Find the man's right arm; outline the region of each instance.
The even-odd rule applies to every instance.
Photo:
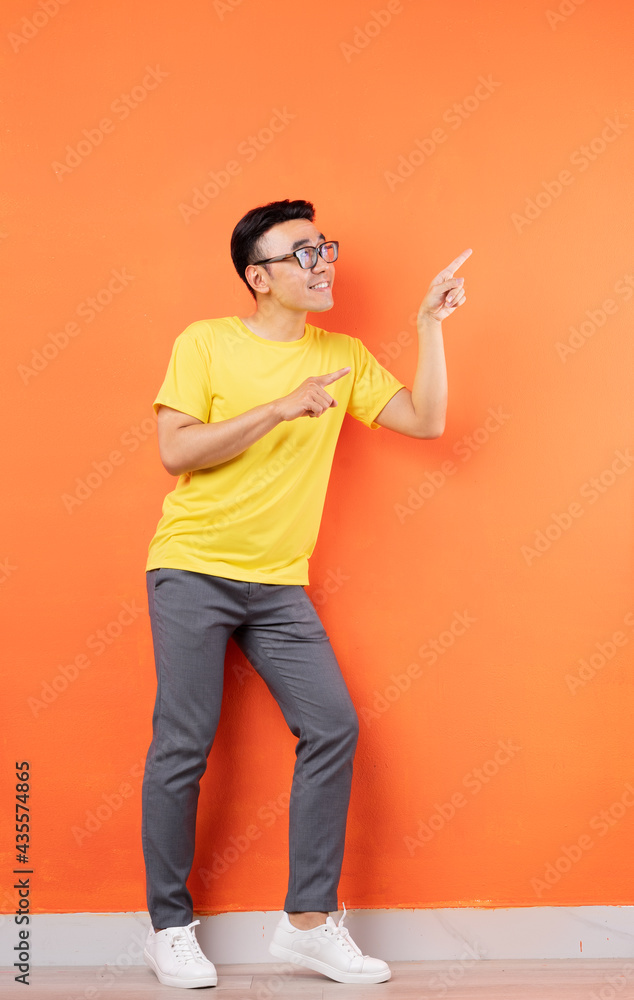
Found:
[[[158,413],[158,438],[161,461],[168,472],[175,476],[212,467],[232,459],[279,424],[283,420],[275,405],[276,400],[254,408],[229,419],[213,423],[205,423],[192,416],[162,404]]]
[[[300,416],[320,416],[326,409],[338,403],[322,387],[349,373],[350,367],[335,372],[306,379],[300,386],[288,395],[257,406],[229,419],[206,424],[193,416],[161,403],[158,413],[158,438],[161,461],[168,472],[175,476],[213,467],[237,456],[283,421],[295,419]]]

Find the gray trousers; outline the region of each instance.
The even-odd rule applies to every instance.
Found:
[[[161,568],[146,573],[157,680],[152,739],[146,760],[142,791],[142,841],[146,872],[148,910],[154,927],[185,926],[193,920],[193,900],[186,884],[193,863],[199,782],[205,770],[220,716],[226,647],[230,635],[264,681],[277,702],[293,735],[298,738],[289,806],[289,882],[284,908],[287,912],[338,910],[337,889],[341,871],[354,756],[359,730],[358,718],[328,637],[314,607],[301,585],[257,584],[189,571]],[[209,845],[210,858],[216,845]]]

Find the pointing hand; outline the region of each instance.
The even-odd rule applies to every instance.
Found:
[[[459,306],[463,304],[466,299],[463,286],[464,278],[454,278],[455,273],[472,253],[470,248],[464,251],[457,257],[433,279],[418,312],[418,322],[427,317],[441,321],[448,317]]]

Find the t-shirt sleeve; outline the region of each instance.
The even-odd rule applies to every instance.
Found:
[[[353,417],[372,429],[381,428],[380,424],[376,423],[375,418],[395,393],[406,386],[380,364],[359,338],[353,338],[354,369],[354,383],[346,411]]]
[[[212,399],[210,352],[209,346],[204,341],[195,323],[177,337],[174,343],[165,378],[153,404],[154,411],[158,413],[159,406],[163,404],[193,416],[204,422],[209,422],[210,418]]]

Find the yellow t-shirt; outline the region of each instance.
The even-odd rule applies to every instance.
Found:
[[[165,568],[183,569],[249,582],[308,585],[308,560],[316,544],[335,447],[346,411],[373,430],[381,426],[373,420],[403,384],[379,364],[360,339],[306,325],[302,338],[292,342],[272,341],[253,334],[237,316],[192,322],[175,340],[165,380],[153,404],[156,413],[162,403],[208,423],[223,421],[291,392],[310,376],[330,373],[349,365],[352,370],[324,388],[339,403],[316,418],[305,416],[280,423],[236,457],[213,467],[180,475],[175,489],[164,498],[163,514],[149,547],[146,569]]]

